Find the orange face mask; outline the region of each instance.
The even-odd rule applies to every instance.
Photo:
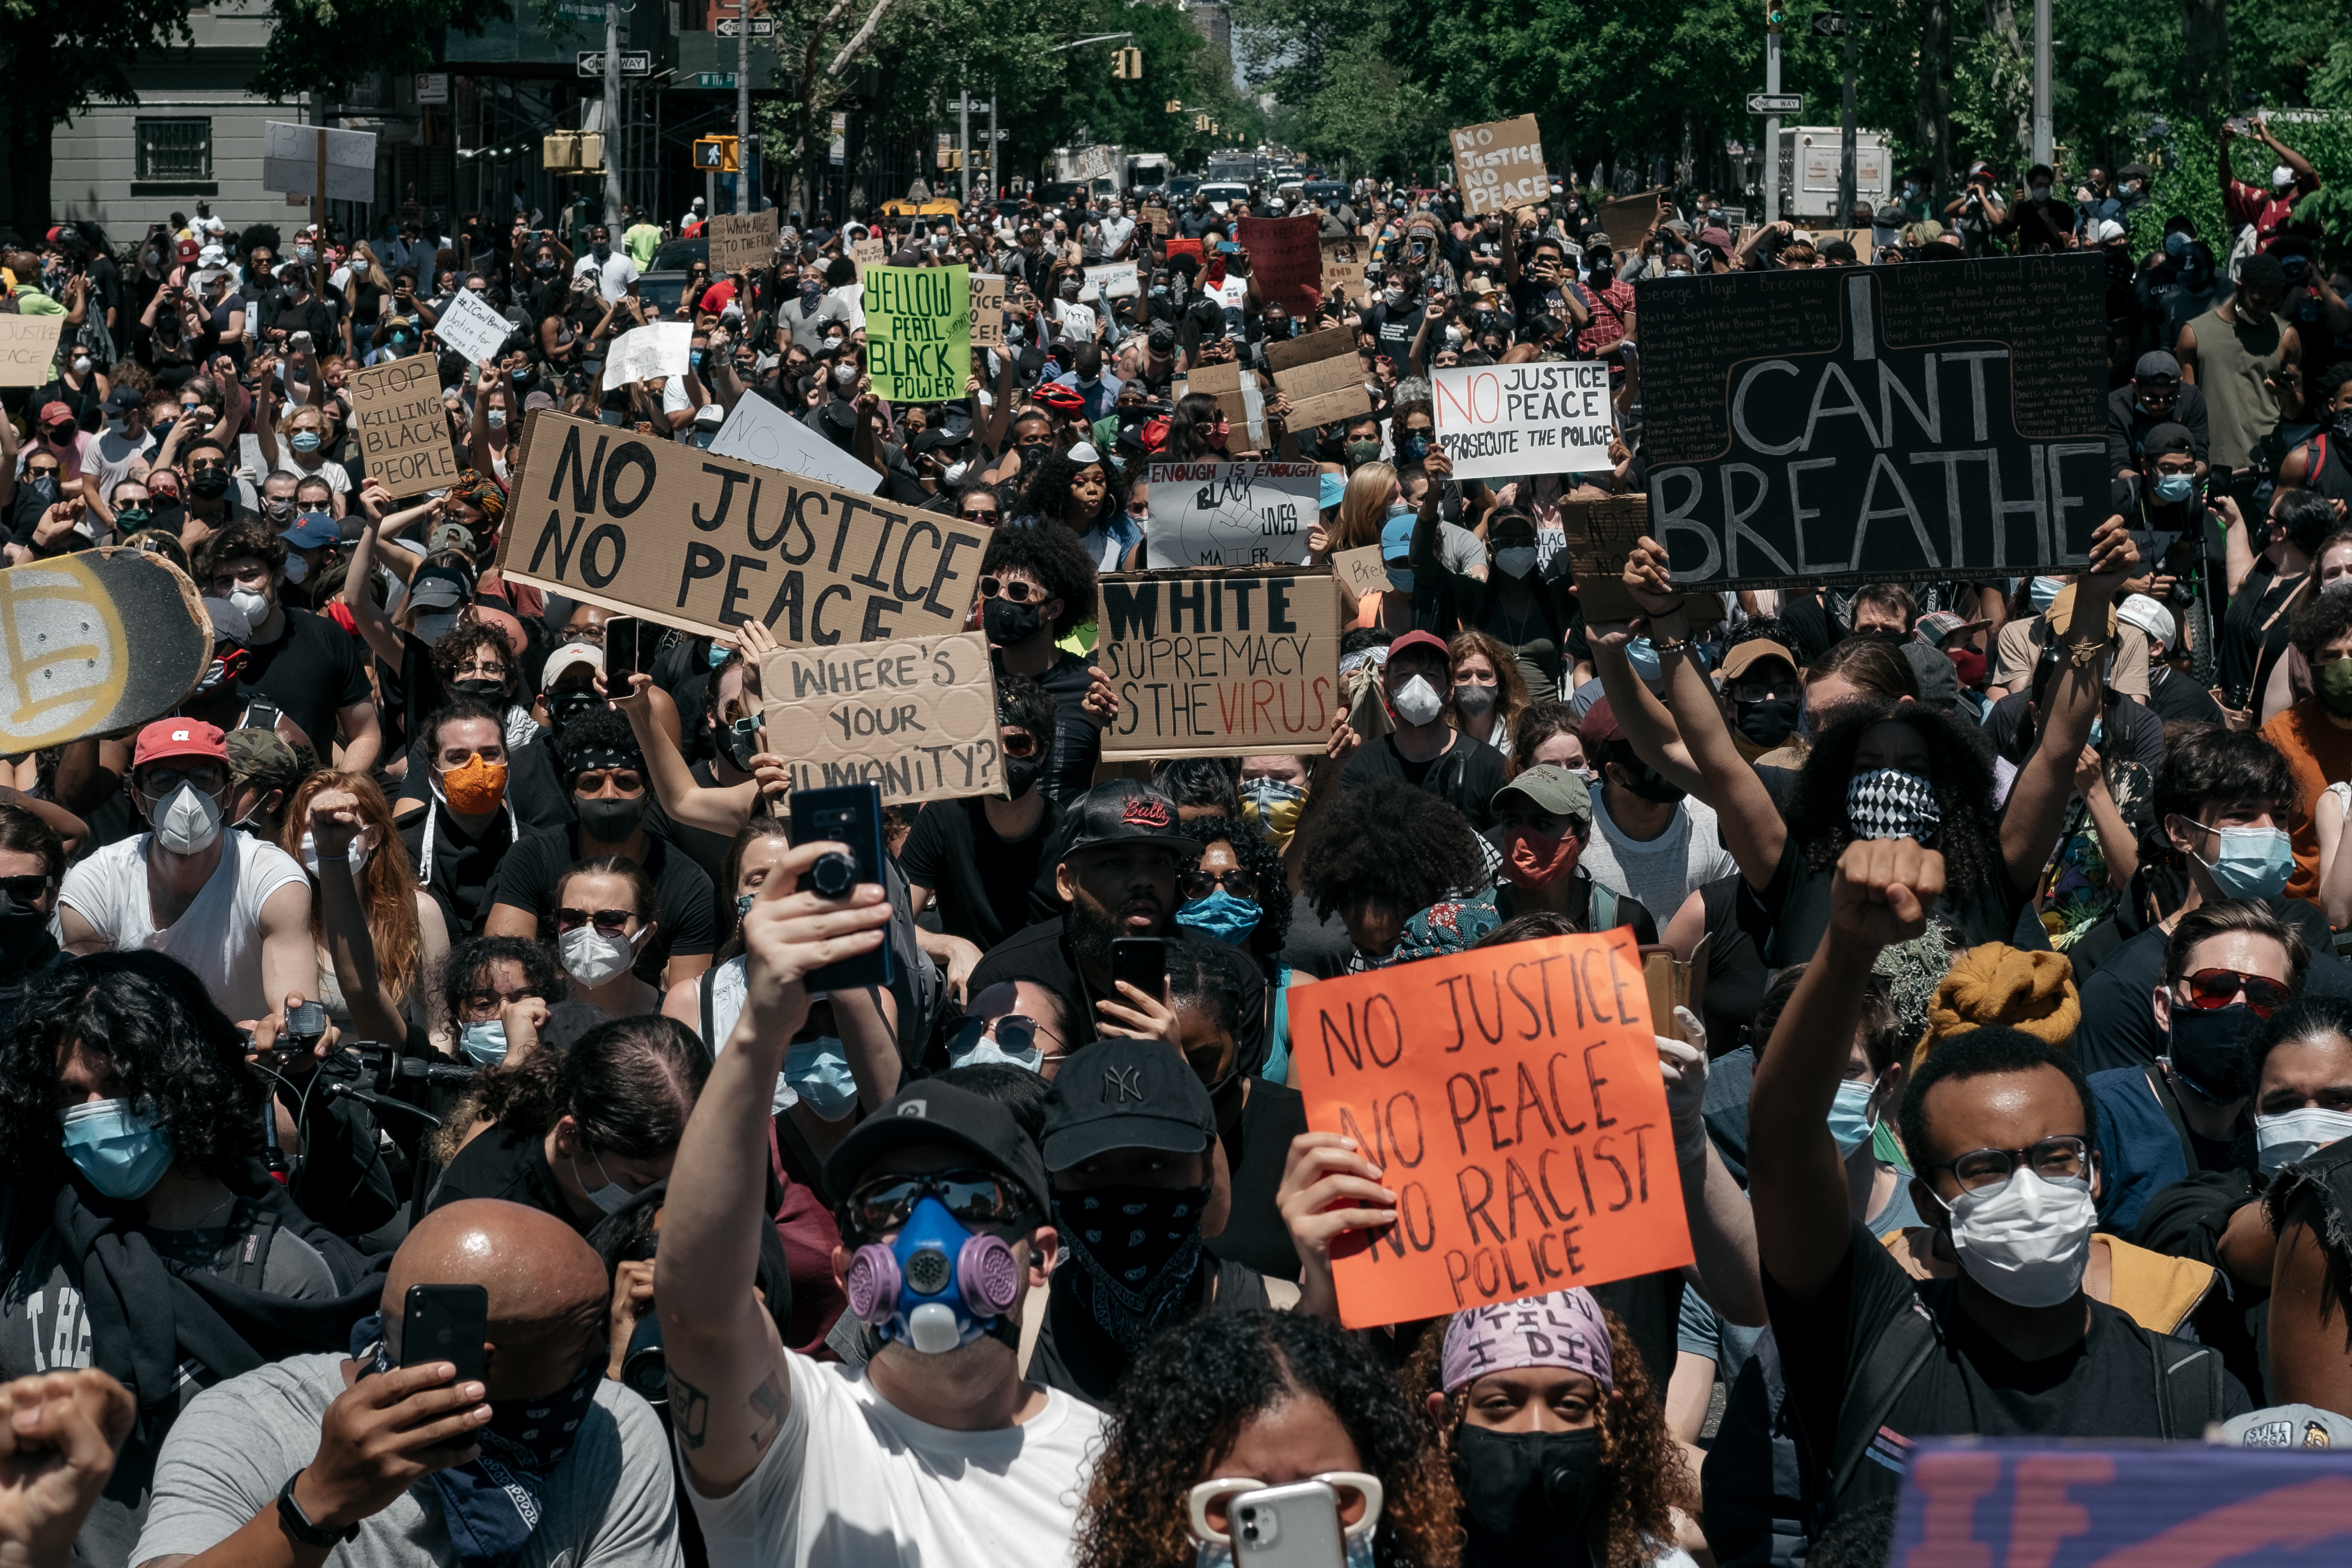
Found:
[[[508,764],[488,762],[477,754],[459,768],[440,773],[439,777],[445,797],[455,810],[470,815],[487,814],[498,809],[503,802],[507,780]]]

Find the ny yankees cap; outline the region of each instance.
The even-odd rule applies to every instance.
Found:
[[[1191,1154],[1204,1150],[1218,1134],[1212,1098],[1182,1055],[1160,1040],[1101,1040],[1066,1057],[1046,1101],[1043,1144],[1046,1168],[1064,1171],[1110,1149],[1139,1148]]]
[[[830,1155],[824,1169],[827,1188],[836,1196],[849,1193],[884,1155],[905,1146],[942,1144],[971,1154],[980,1164],[1016,1181],[1044,1212],[1047,1190],[1046,1174],[1036,1146],[1006,1107],[980,1094],[933,1080],[922,1080],[909,1085],[860,1124]],[[1182,1059],[1161,1045],[1158,1048],[1182,1067]]]

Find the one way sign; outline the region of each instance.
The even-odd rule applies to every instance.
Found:
[[[1801,94],[1769,94],[1759,92],[1748,94],[1746,99],[1747,111],[1752,115],[1775,116],[1793,116],[1802,114],[1804,99]]]

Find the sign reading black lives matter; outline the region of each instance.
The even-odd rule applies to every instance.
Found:
[[[2105,265],[2096,254],[1709,276],[1638,285],[1650,531],[1668,549],[1676,583],[1708,588],[2011,576],[2083,565],[2093,532],[2110,515],[2105,431]]]

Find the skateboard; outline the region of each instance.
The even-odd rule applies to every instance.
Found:
[[[0,569],[0,753],[25,754],[94,735],[125,731],[174,710],[200,681],[211,660],[214,634],[194,582],[166,559],[134,549],[105,547]]]

